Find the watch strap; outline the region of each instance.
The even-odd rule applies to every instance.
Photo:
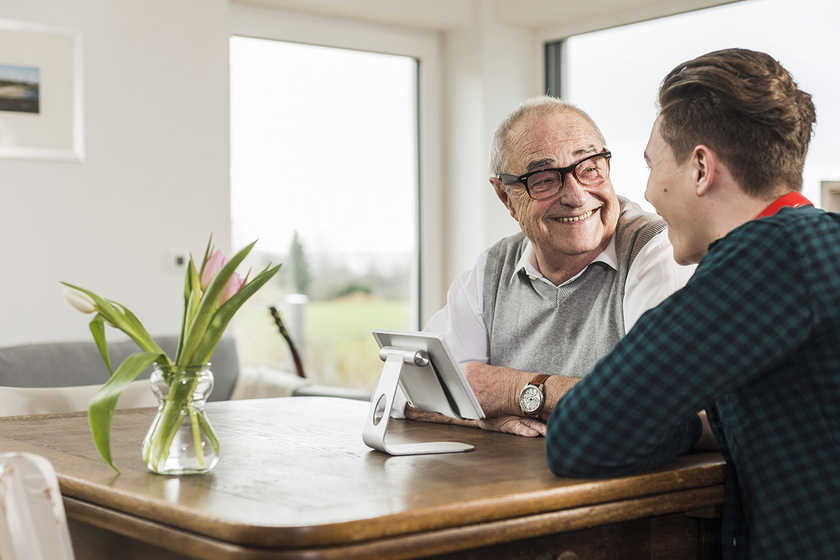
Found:
[[[537,374],[529,383],[530,385],[534,385],[539,387],[543,385],[544,385],[545,381],[550,377],[550,375],[544,374]]]

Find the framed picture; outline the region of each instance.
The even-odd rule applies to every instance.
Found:
[[[83,110],[81,35],[77,31],[67,28],[0,19],[0,158],[81,161],[84,157]]]

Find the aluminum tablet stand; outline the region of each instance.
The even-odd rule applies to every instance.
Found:
[[[424,368],[432,378],[436,378],[427,353],[422,350],[413,350],[391,347],[383,347],[380,351],[380,357],[385,362],[382,373],[371,400],[371,406],[363,430],[363,440],[368,446],[391,455],[413,455],[464,452],[473,450],[475,446],[456,442],[438,442],[386,444],[385,437],[391,410],[404,366]]]

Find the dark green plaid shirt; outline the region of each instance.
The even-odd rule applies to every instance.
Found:
[[[727,464],[727,488],[722,527],[724,558],[781,559],[840,558],[840,215],[809,207],[782,209],[777,215],[750,221],[712,244],[688,284],[657,307],[647,312],[592,372],[561,400],[549,421],[546,445],[548,465],[557,476],[602,477],[636,473],[661,465],[693,446],[702,430],[696,412],[705,408]]]

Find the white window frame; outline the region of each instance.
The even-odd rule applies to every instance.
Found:
[[[441,136],[441,36],[436,32],[393,27],[272,9],[232,4],[230,8],[230,35],[249,37],[412,57],[418,61],[418,212],[417,248],[419,256],[419,272],[412,274],[412,296],[419,304],[412,309],[412,323],[419,329],[440,306],[439,302],[445,300],[446,286],[443,281],[443,209]]]

